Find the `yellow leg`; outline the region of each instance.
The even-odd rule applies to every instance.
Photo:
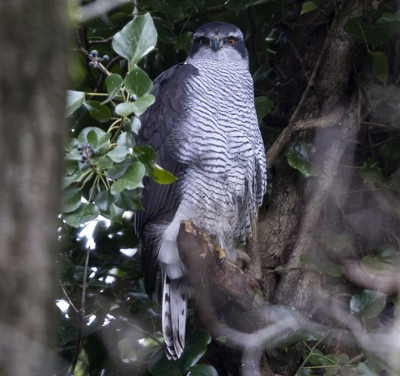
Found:
[[[218,255],[218,259],[217,263],[220,264],[224,263],[226,259],[227,255],[225,251],[219,246],[216,246],[215,249],[217,251]]]

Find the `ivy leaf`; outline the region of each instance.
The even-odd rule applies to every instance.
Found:
[[[170,184],[176,181],[177,179],[174,175],[169,172],[158,165],[156,164],[153,171],[150,175],[153,179],[156,182],[160,184]]]
[[[78,209],[81,204],[81,189],[74,187],[67,187],[63,192],[62,212],[65,213],[69,213],[74,211]]]
[[[142,180],[145,174],[145,169],[144,165],[140,162],[136,160],[126,171],[111,187],[111,192],[113,195],[117,195],[125,189],[129,190],[143,187]]]
[[[335,264],[327,260],[321,261],[310,255],[301,255],[299,260],[303,263],[311,264],[314,268],[316,270],[320,273],[325,273],[332,276],[337,277],[341,276],[344,272],[344,267],[341,265]]]
[[[380,153],[382,157],[389,161],[396,162],[400,161],[400,139],[398,138],[387,142],[380,147]]]
[[[292,143],[286,147],[285,152],[289,165],[293,168],[298,169],[306,179],[313,176],[318,176],[320,172],[318,166],[310,161],[313,154],[314,154],[315,150],[311,143],[305,142],[300,140]]]
[[[81,203],[80,207],[76,211],[67,214],[63,216],[64,219],[67,224],[73,227],[78,227],[82,224],[97,218],[99,214],[99,208],[94,204],[87,204]]]
[[[378,52],[371,52],[371,54],[373,61],[373,72],[376,78],[378,79],[386,85],[388,77],[388,60],[386,54],[382,52],[376,51]]]
[[[100,128],[96,127],[87,127],[83,129],[82,130],[78,136],[78,140],[80,144],[85,144],[89,143],[88,136],[89,133],[93,131],[97,134],[97,138],[99,139],[106,134],[106,132]]]
[[[188,369],[188,375],[193,376],[218,376],[218,374],[216,370],[213,366],[204,364],[196,364]]]
[[[132,117],[130,124],[130,126],[129,131],[134,133],[137,134],[138,134],[141,127],[141,122],[139,118],[135,116],[136,117]]]
[[[121,103],[116,106],[115,111],[118,115],[126,117],[130,116],[133,113],[138,116],[139,116],[144,113],[146,109],[154,103],[155,99],[155,97],[151,94],[147,94],[139,98],[134,102],[131,102]]]
[[[255,100],[255,105],[258,121],[260,122],[267,113],[269,113],[274,106],[274,104],[268,97],[264,96],[260,97],[256,97]]]
[[[303,3],[302,7],[301,14],[304,14],[309,12],[318,8],[316,4],[314,2],[310,1],[307,1]]]
[[[110,207],[112,203],[113,203],[115,199],[113,195],[111,194],[110,190],[105,190],[97,193],[94,197],[94,201],[96,205],[102,212],[106,212],[107,214],[110,210]]]
[[[352,314],[356,313],[366,318],[374,318],[382,311],[386,304],[386,294],[376,291],[368,290],[364,290],[359,294],[353,295],[350,301],[350,307]]]
[[[85,99],[85,94],[84,92],[68,90],[67,93],[67,102],[66,115],[67,117],[71,115],[84,103]]]
[[[122,77],[118,74],[112,73],[112,74],[108,76],[105,80],[105,84],[107,89],[107,93],[109,94],[108,98],[104,101],[101,103],[104,104],[112,100],[119,92],[121,88],[123,82]]]
[[[133,159],[130,155],[122,162],[124,163],[119,163],[115,165],[111,168],[106,171],[106,177],[109,179],[115,180],[119,178],[125,173],[128,168],[128,167],[132,165]]]
[[[111,113],[110,109],[106,106],[97,101],[90,100],[92,101],[85,101],[84,105],[90,113],[90,115],[98,121],[101,122],[106,122],[110,120],[111,118]]]
[[[137,157],[144,165],[146,169],[148,175],[150,175],[153,173],[157,160],[157,155],[153,148],[152,147],[148,145],[143,145],[145,146],[135,147],[134,149],[134,153],[135,151]]]
[[[336,253],[338,253],[344,249],[349,245],[352,243],[352,236],[349,234],[345,232],[335,235],[329,232],[330,231],[326,231],[321,234],[319,241],[324,244],[327,248],[335,252]]]
[[[355,17],[348,20],[344,26],[345,32],[357,39],[365,42],[370,44],[373,49],[382,44],[386,42],[393,34],[396,30],[397,26],[395,22],[389,22],[382,18],[378,19],[371,25],[367,23],[359,17]]]
[[[148,13],[137,17],[128,23],[121,31],[114,35],[112,46],[115,52],[128,60],[133,64],[137,64],[143,57],[155,48],[157,40],[157,32],[151,16]]]
[[[115,200],[115,204],[122,209],[127,210],[139,210],[143,209],[140,198],[141,198],[141,190],[139,189],[136,189],[132,190],[123,190],[120,194],[116,196]]]
[[[112,160],[117,163],[119,163],[123,161],[127,156],[130,152],[128,148],[125,146],[117,146],[106,154]]]
[[[147,94],[139,98],[134,102],[136,106],[136,108],[135,115],[139,116],[145,112],[147,108],[151,106],[155,101],[155,99],[154,95],[150,94]]]
[[[378,165],[378,161],[374,158],[372,157],[368,157],[364,162],[363,167],[359,172],[360,175],[365,183],[377,183],[382,184],[385,180],[381,169]]]
[[[145,71],[144,71],[139,67],[136,64],[133,69],[125,76],[124,82],[125,88],[129,94],[134,96],[134,99],[136,99],[143,96],[151,91],[153,85],[151,80]]]

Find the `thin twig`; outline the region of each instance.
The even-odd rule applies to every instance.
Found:
[[[81,308],[78,313],[79,322],[77,340],[75,351],[71,365],[70,375],[73,376],[75,371],[81,347],[83,330],[84,328],[85,309],[86,295],[86,288],[88,264],[90,252],[90,247],[88,247],[86,255],[84,271],[83,280],[82,292],[81,303]]]
[[[78,315],[79,313],[79,311],[75,306],[71,300],[64,287],[63,286],[63,285],[59,278],[58,281],[59,282],[64,294],[68,301],[68,302],[73,309]]]

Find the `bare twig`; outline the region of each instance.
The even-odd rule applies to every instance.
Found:
[[[83,280],[82,292],[81,303],[81,308],[78,313],[79,322],[77,340],[75,351],[71,364],[70,375],[73,376],[75,371],[81,347],[83,330],[84,328],[85,309],[86,295],[86,290],[87,276],[88,264],[90,252],[90,247],[88,247],[86,255],[84,271]]]
[[[60,285],[66,298],[67,298],[68,302],[73,309],[78,315],[79,313],[79,311],[73,303],[70,298],[62,284],[62,282],[58,279]]]

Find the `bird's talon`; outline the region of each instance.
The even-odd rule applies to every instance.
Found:
[[[227,255],[225,251],[219,246],[216,246],[215,248],[218,254],[218,259],[217,264],[220,265],[224,263],[226,259]]]

